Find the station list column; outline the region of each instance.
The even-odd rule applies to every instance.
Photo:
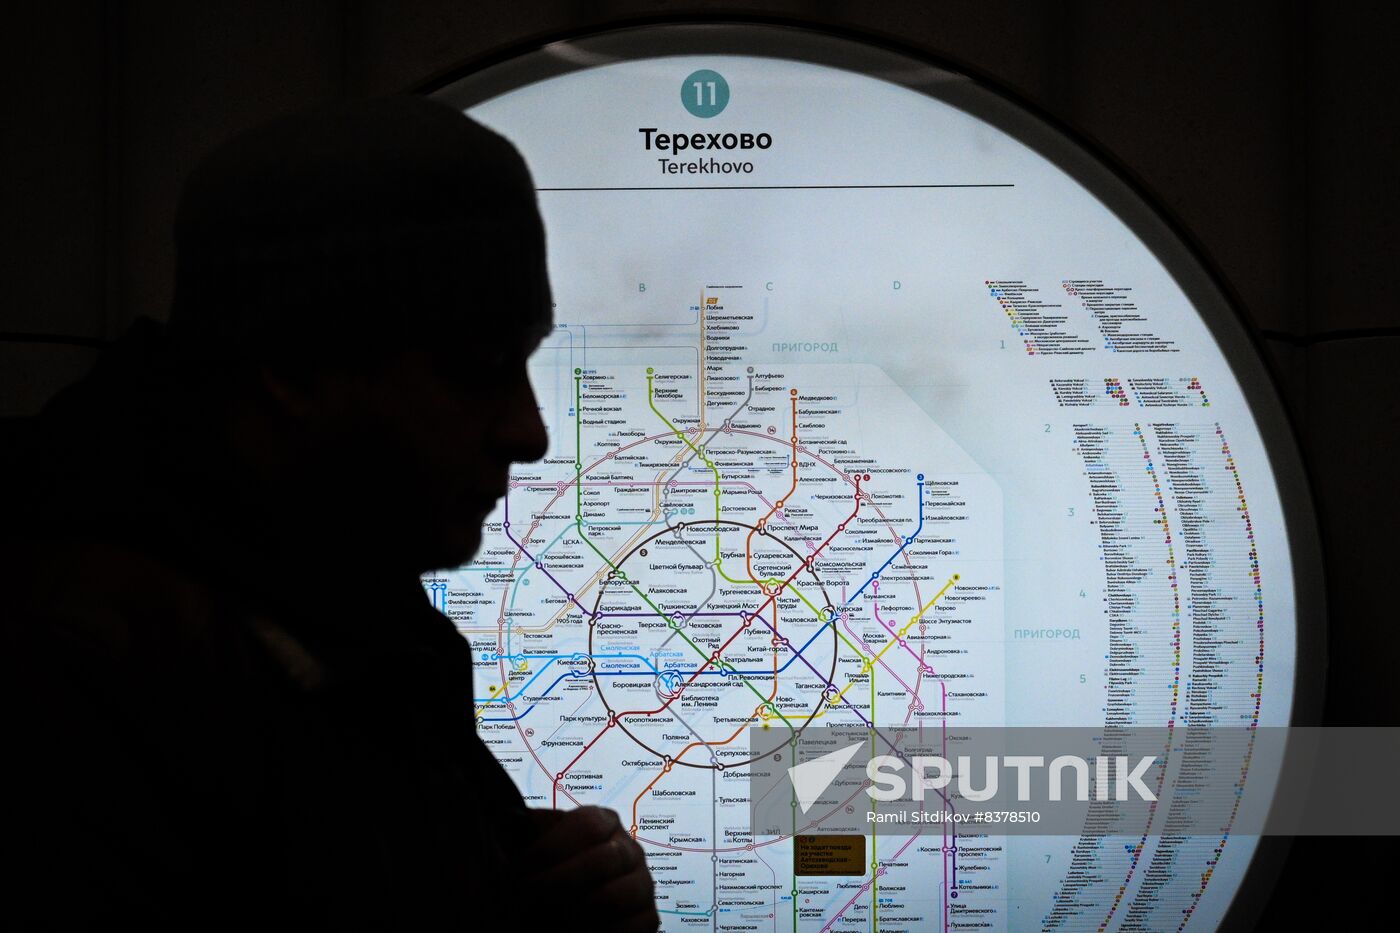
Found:
[[[1179,694],[1180,604],[1173,536],[1163,486],[1141,425],[1075,424],[1075,448],[1085,467],[1104,567],[1103,612],[1108,638],[1102,755],[1124,753],[1114,735],[1135,726],[1159,727],[1175,721]],[[1120,906],[1139,859],[1154,810],[1150,810],[1145,826],[1142,817],[1130,818],[1114,800],[1092,802],[1080,837],[1071,851],[1070,863],[1052,907],[1043,920],[1043,929],[1099,930]],[[1164,769],[1161,764],[1144,777],[1149,786],[1160,786]]]
[[[1189,659],[1181,719],[1186,728],[1177,732],[1178,762],[1150,864],[1124,918],[1124,930],[1181,929],[1190,918],[1226,847],[1248,771],[1262,698],[1264,651],[1264,604],[1257,548],[1242,479],[1220,424],[1151,424],[1165,469],[1185,558],[1180,565],[1185,577]],[[1214,835],[1203,835],[1203,827],[1210,827]]]

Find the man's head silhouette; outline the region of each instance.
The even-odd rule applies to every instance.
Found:
[[[505,492],[509,465],[543,457],[546,439],[524,363],[552,322],[542,226],[529,173],[512,144],[449,106],[419,97],[342,104],[276,121],[234,138],[199,164],[185,187],[176,222],[177,276],[170,330],[171,354],[226,401],[231,449],[278,494],[292,545],[318,550],[333,560],[369,561],[416,572],[464,563],[478,548],[481,521]]]
[[[267,923],[311,929],[414,929],[478,924],[482,903],[517,903],[546,890],[557,896],[537,906],[543,925],[655,930],[659,923],[643,851],[613,812],[532,810],[475,730],[474,658],[459,627],[431,604],[417,575],[470,560],[481,542],[481,523],[506,491],[511,463],[543,457],[547,441],[525,363],[552,323],[542,227],[528,170],[508,142],[445,105],[408,98],[344,104],[279,120],[233,139],[194,170],[178,209],[176,295],[169,327],[142,318],[17,437],[20,495],[0,526],[4,677],[22,721],[11,728],[22,811],[11,834],[22,865],[18,914],[41,910],[54,927],[140,926],[143,930],[242,929]],[[471,612],[465,623],[495,631],[494,618]]]

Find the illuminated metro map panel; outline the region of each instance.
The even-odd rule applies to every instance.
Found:
[[[1294,580],[1279,484],[1239,367],[1222,349],[1219,310],[1188,297],[1181,273],[1071,171],[1030,145],[962,78],[910,62],[884,72],[805,55],[650,52],[640,39],[625,53],[561,45],[449,88],[444,95],[521,147],[534,175],[548,232],[555,324],[530,370],[551,440],[546,460],[517,467],[475,563],[424,580],[432,599],[474,643],[479,731],[533,806],[608,805],[647,849],[667,930],[1022,929],[1212,929],[1250,866],[1257,837],[1144,835],[1142,843],[1111,846],[1070,836],[872,836],[864,876],[795,875],[792,835],[754,836],[747,799],[748,729],[815,722],[849,725],[1285,725],[1290,719],[1296,648]]]

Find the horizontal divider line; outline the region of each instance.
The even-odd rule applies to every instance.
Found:
[[[610,187],[538,187],[537,191],[678,191],[703,190],[824,190],[847,189],[930,189],[953,188],[1008,188],[1015,187],[1014,183],[968,183],[964,184],[898,184],[876,185],[726,185],[704,186],[632,186]]]

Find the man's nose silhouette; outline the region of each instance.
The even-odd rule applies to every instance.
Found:
[[[497,421],[497,434],[498,454],[512,462],[533,462],[542,459],[548,451],[548,436],[539,408],[538,402],[527,375],[523,371],[506,398]]]

